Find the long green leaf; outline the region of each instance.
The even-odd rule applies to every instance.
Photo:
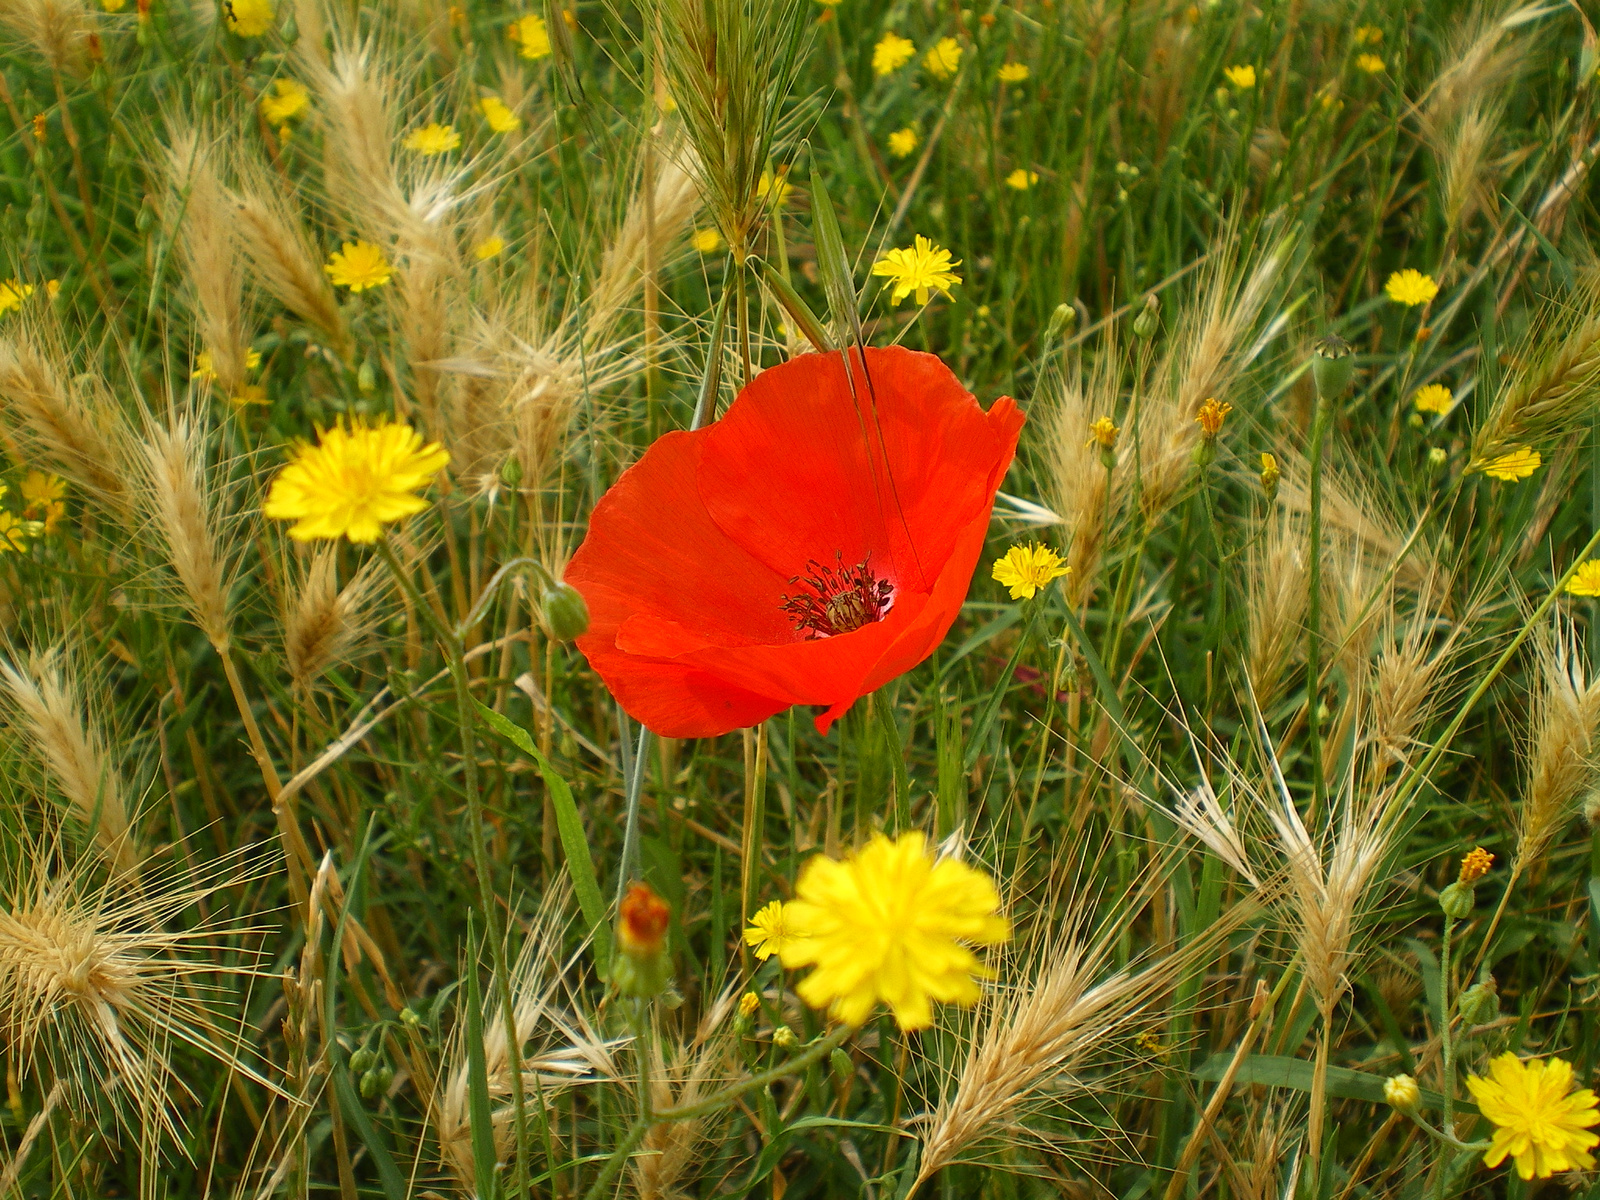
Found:
[[[525,730],[498,712],[478,701],[479,713],[491,728],[533,759],[550,793],[557,820],[558,831],[577,898],[595,945],[596,960],[603,972],[609,969],[611,958],[611,932],[587,838],[569,787]]]
[[[1308,1093],[1312,1087],[1315,1067],[1312,1062],[1294,1057],[1273,1055],[1248,1055],[1242,1060],[1234,1078],[1235,1082],[1287,1088]],[[1327,1092],[1332,1096],[1385,1104],[1384,1089],[1386,1076],[1329,1065],[1327,1073]],[[1220,1053],[1208,1058],[1194,1073],[1196,1078],[1215,1081],[1223,1078],[1232,1059],[1232,1054]],[[1422,1105],[1435,1109],[1442,1109],[1443,1099],[1441,1093],[1421,1088]],[[1470,1101],[1459,1099],[1454,1103],[1457,1111],[1477,1113],[1477,1107]]]
[[[465,1018],[471,1144],[479,1200],[488,1200],[499,1192],[495,1169],[497,1158],[493,1130],[483,1030],[483,1013],[479,983],[477,946],[472,931],[472,916],[468,913],[469,956],[465,971],[467,987]]]

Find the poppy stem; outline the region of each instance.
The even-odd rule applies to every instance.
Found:
[[[635,750],[631,762],[626,764],[626,801],[624,839],[617,886],[616,902],[619,907],[623,894],[635,870],[638,853],[638,825],[645,770],[652,744],[652,732],[641,723]]]

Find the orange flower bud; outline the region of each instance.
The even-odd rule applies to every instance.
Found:
[[[661,952],[670,917],[670,906],[645,883],[637,882],[631,885],[620,905],[619,944],[624,952],[635,957],[651,957]]]

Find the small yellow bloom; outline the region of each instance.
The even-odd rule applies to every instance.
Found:
[[[972,1006],[982,997],[978,979],[989,975],[970,945],[995,945],[1010,939],[1010,923],[999,914],[1000,896],[992,878],[952,856],[935,857],[921,831],[910,831],[891,841],[881,833],[841,862],[819,855],[808,861],[796,884],[796,898],[783,907],[789,937],[778,954],[785,968],[814,967],[796,989],[805,1002],[856,1028],[865,1023],[879,1002],[887,1003],[902,1031],[931,1026],[934,1000]]]
[[[1241,90],[1249,90],[1256,86],[1257,78],[1256,71],[1253,65],[1246,64],[1228,67],[1224,71],[1225,77],[1237,88]]]
[[[1141,1051],[1152,1057],[1160,1058],[1165,1056],[1165,1049],[1159,1037],[1153,1031],[1144,1031],[1139,1034],[1135,1040]]]
[[[1421,1091],[1415,1079],[1411,1075],[1401,1074],[1387,1078],[1384,1087],[1384,1099],[1394,1108],[1402,1112],[1411,1112],[1417,1109],[1421,1102]]]
[[[925,53],[923,60],[924,69],[935,79],[944,80],[951,78],[959,70],[963,49],[953,37],[946,37],[941,39]]]
[[[889,134],[888,145],[891,154],[897,158],[906,158],[914,152],[920,140],[920,135],[916,128],[909,126]]]
[[[449,124],[431,123],[414,131],[402,142],[405,148],[425,156],[432,156],[454,150],[461,145],[461,135]]]
[[[214,381],[217,377],[212,356],[209,351],[202,350],[196,355],[190,379],[195,380]],[[247,351],[245,365],[247,369],[252,370],[260,366],[261,358],[259,351],[252,349]]]
[[[1274,455],[1263,451],[1260,455],[1261,470],[1260,475],[1260,481],[1264,489],[1274,494],[1281,477],[1281,471]]]
[[[0,510],[0,553],[19,552],[27,548],[28,524],[8,511]]]
[[[22,283],[14,278],[0,284],[0,315],[4,315],[19,308],[24,300],[35,292],[34,285]]]
[[[260,111],[268,123],[274,126],[281,126],[304,111],[310,104],[310,94],[303,85],[293,79],[279,79],[274,81],[272,91],[263,93],[259,102]]]
[[[763,961],[775,953],[780,955],[793,939],[785,918],[785,905],[780,901],[771,901],[751,916],[751,924],[743,933],[745,944],[751,947],[757,959]]]
[[[339,250],[332,254],[323,269],[334,285],[347,288],[354,294],[387,284],[392,276],[392,269],[380,247],[367,241],[344,242]]]
[[[1507,482],[1517,482],[1530,476],[1542,465],[1542,458],[1539,452],[1527,447],[1522,447],[1497,457],[1482,468],[1485,474],[1494,479]]]
[[[786,181],[785,173],[780,171],[775,180],[772,171],[764,170],[758,181],[757,194],[759,198],[766,199],[771,195],[773,204],[781,207],[793,190],[793,186]]]
[[[505,249],[505,241],[497,235],[491,235],[476,244],[473,248],[473,254],[478,261],[484,261],[497,256]]]
[[[1196,420],[1202,430],[1202,437],[1213,440],[1220,432],[1226,417],[1232,410],[1232,404],[1225,402],[1220,403],[1214,398],[1208,398],[1201,404]]]
[[[1070,567],[1064,565],[1060,557],[1043,545],[1036,543],[1029,546],[1012,546],[1006,555],[993,563],[991,577],[1009,589],[1011,600],[1032,599],[1053,580],[1070,573]]]
[[[1488,873],[1493,864],[1495,856],[1481,847],[1474,847],[1462,860],[1458,877],[1459,882],[1466,885],[1474,884]]]
[[[249,38],[258,37],[264,34],[273,26],[275,10],[270,0],[225,0],[224,11],[229,29],[238,36]]]
[[[31,470],[26,474],[19,488],[20,493],[26,505],[30,509],[61,500],[65,497],[67,482],[59,476],[35,470]]]
[[[1365,25],[1356,28],[1353,35],[1354,42],[1358,45],[1375,45],[1382,42],[1384,35],[1383,29],[1375,26]]]
[[[1090,439],[1084,444],[1091,445],[1098,443],[1104,449],[1115,449],[1120,429],[1114,423],[1111,417],[1102,415],[1090,424]]]
[[[524,59],[536,60],[550,55],[552,49],[547,27],[543,17],[535,14],[530,14],[522,17],[512,23],[508,30],[508,39],[519,44],[518,55]]]
[[[874,47],[872,64],[875,74],[880,77],[889,75],[903,67],[914,56],[915,44],[910,40],[899,36],[892,32],[887,32]]]
[[[1600,597],[1600,560],[1590,559],[1580,564],[1567,583],[1565,590],[1569,594],[1587,597]]]
[[[1413,405],[1417,412],[1442,416],[1448,414],[1453,406],[1454,398],[1451,389],[1441,384],[1433,383],[1420,388],[1413,394]]]
[[[242,384],[236,393],[230,397],[230,401],[236,406],[241,407],[252,405],[264,405],[268,403],[267,391],[264,385],[258,384]]]
[[[425,510],[429,503],[414,492],[428,486],[449,461],[449,453],[437,444],[424,444],[421,434],[405,424],[381,422],[372,426],[359,420],[322,431],[317,446],[300,445],[272,483],[262,514],[271,519],[295,521],[288,534],[298,541],[347,537],[351,542],[370,543],[376,541],[385,525]]]
[[[1038,182],[1039,177],[1037,173],[1020,168],[1016,168],[1006,177],[1005,184],[1015,190],[1024,191]]]
[[[1433,277],[1408,268],[1391,274],[1385,284],[1385,291],[1391,300],[1409,307],[1430,303],[1438,294],[1439,286]]]
[[[1371,76],[1385,71],[1385,60],[1379,56],[1372,54],[1361,54],[1356,57],[1355,62],[1357,69]]]
[[[1027,64],[1012,62],[1007,62],[998,69],[997,76],[1001,83],[1019,83],[1025,81],[1030,77],[1031,71]]]
[[[1504,1053],[1489,1062],[1489,1077],[1469,1076],[1466,1083],[1480,1110],[1497,1128],[1483,1162],[1496,1168],[1510,1156],[1521,1179],[1547,1178],[1559,1172],[1575,1169],[1593,1170],[1595,1158],[1588,1150],[1600,1142],[1600,1136],[1588,1130],[1600,1121],[1596,1094],[1588,1089],[1575,1090],[1572,1066],[1562,1059],[1519,1061],[1514,1054]]]
[[[746,992],[741,997],[738,1008],[739,1014],[747,1019],[754,1016],[760,1005],[760,997],[754,992]]]
[[[521,128],[522,119],[497,96],[490,95],[481,98],[478,106],[489,127],[493,132],[503,134]]]
[[[927,304],[932,290],[936,290],[948,297],[951,286],[961,283],[961,277],[952,270],[960,261],[952,259],[949,250],[938,247],[923,235],[917,234],[912,247],[889,250],[875,262],[871,274],[893,280],[891,302],[896,305],[914,292],[918,306]]]
[[[108,13],[115,13],[121,11],[125,6],[127,0],[101,0],[101,5],[104,11]]]
[[[45,282],[45,289],[47,297],[52,300],[55,300],[59,293],[61,287],[61,283],[59,279],[50,279]]]
[[[724,243],[719,231],[714,228],[705,228],[694,231],[690,239],[692,247],[702,255],[711,255],[721,249]]]

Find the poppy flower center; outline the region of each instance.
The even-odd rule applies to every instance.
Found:
[[[876,577],[869,566],[870,556],[854,566],[844,567],[841,554],[836,554],[836,567],[829,568],[809,559],[806,575],[791,577],[791,584],[803,583],[811,590],[792,596],[784,594],[780,608],[792,620],[797,631],[808,632],[813,639],[847,633],[882,619],[892,605],[893,585],[887,580]]]

